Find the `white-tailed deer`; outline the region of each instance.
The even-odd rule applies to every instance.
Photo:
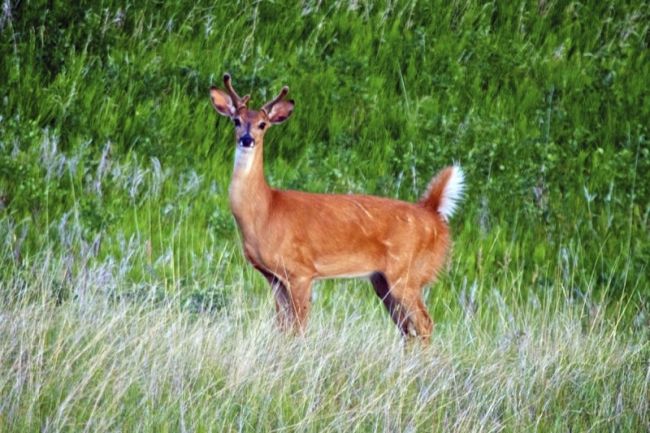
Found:
[[[243,247],[246,258],[269,281],[275,298],[278,321],[282,327],[303,331],[309,314],[312,282],[317,279],[344,277],[368,277],[404,337],[418,335],[425,343],[431,334],[433,325],[422,299],[422,288],[433,281],[445,262],[450,243],[448,221],[455,210],[464,188],[463,172],[459,166],[451,166],[442,170],[430,183],[427,191],[417,204],[379,197],[363,195],[316,194],[297,191],[284,191],[271,188],[265,180],[263,161],[263,139],[268,128],[289,118],[294,108],[294,101],[285,99],[289,88],[283,87],[279,95],[256,112],[248,108],[249,95],[240,98],[233,88],[229,74],[224,74],[225,91],[214,87],[210,89],[212,104],[218,113],[231,119],[235,127],[236,150],[233,175],[229,190],[230,205],[243,239]]]

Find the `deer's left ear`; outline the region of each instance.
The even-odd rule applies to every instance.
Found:
[[[272,124],[279,124],[283,122],[288,119],[291,115],[293,111],[295,104],[293,100],[281,100],[281,101],[274,103],[271,108],[267,113],[267,116]]]
[[[210,93],[211,101],[213,106],[218,113],[224,116],[231,117],[236,113],[236,109],[230,96],[225,92],[215,87],[210,87]]]

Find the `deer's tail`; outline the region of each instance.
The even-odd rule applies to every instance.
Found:
[[[448,222],[453,215],[463,195],[465,187],[465,180],[464,173],[460,165],[453,165],[443,169],[431,180],[427,189],[420,202],[423,206],[441,215],[444,220]]]

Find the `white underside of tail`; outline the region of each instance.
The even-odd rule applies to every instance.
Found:
[[[454,165],[452,168],[452,173],[447,182],[444,188],[438,209],[438,211],[447,222],[453,215],[463,195],[465,187],[465,182],[464,184],[465,177],[462,168],[458,165]]]

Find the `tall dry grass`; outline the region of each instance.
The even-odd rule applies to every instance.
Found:
[[[332,307],[320,308],[317,302],[307,335],[293,338],[276,332],[270,299],[245,290],[249,282],[243,279],[228,308],[198,311],[178,298],[112,296],[106,291],[115,286],[128,290],[128,279],[112,273],[93,279],[88,275],[101,275],[97,268],[86,274],[77,272],[70,284],[81,289],[64,300],[52,295],[52,276],[62,264],[55,261],[33,268],[29,282],[18,277],[5,281],[0,312],[0,431],[37,431],[312,431],[316,432],[399,431],[491,432],[496,431],[643,431],[649,426],[648,399],[650,373],[648,336],[618,322],[627,307],[607,305],[586,297],[574,299],[560,286],[557,297],[545,300],[533,299],[520,305],[510,303],[500,292],[517,289],[515,280],[512,287],[495,288],[491,295],[473,307],[459,299],[450,319],[437,325],[430,347],[404,346],[378,302],[367,302],[368,286],[340,283],[330,297]]]

